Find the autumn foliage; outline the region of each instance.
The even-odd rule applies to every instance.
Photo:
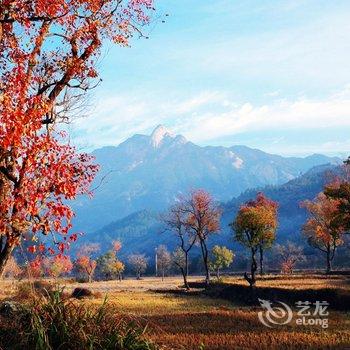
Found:
[[[185,215],[186,220],[184,225],[194,238],[195,237],[200,246],[202,255],[203,263],[205,269],[206,275],[205,281],[207,285],[210,283],[209,258],[209,252],[207,244],[208,238],[213,234],[217,233],[220,229],[220,225],[221,211],[210,194],[204,190],[200,189],[192,192],[188,198],[183,199],[182,204],[182,211]]]
[[[96,253],[100,248],[98,244],[89,243],[91,244],[86,244],[80,247],[79,251],[78,252],[78,257],[75,262],[75,266],[79,275],[81,275],[85,278],[90,282],[91,282],[97,265],[97,261],[92,258],[92,254]]]
[[[97,267],[99,273],[103,279],[112,279],[117,278],[120,280],[122,279],[122,275],[125,269],[124,263],[118,258],[118,252],[121,250],[122,246],[121,242],[117,240],[112,241],[112,249],[98,258],[97,261]]]
[[[134,32],[139,32],[138,26],[146,24],[149,20],[149,14],[153,9],[152,0],[58,0],[54,1],[34,0],[4,0],[0,6],[0,223],[0,276],[15,246],[30,232],[35,236],[40,233],[47,235],[52,232],[56,234],[53,249],[62,254],[76,238],[76,234],[69,234],[73,212],[66,202],[81,194],[89,194],[89,186],[97,170],[91,157],[86,154],[80,154],[70,145],[67,135],[56,126],[60,122],[66,122],[70,120],[72,108],[84,93],[98,83],[98,73],[96,69],[96,62],[104,41],[108,40],[125,46]],[[35,242],[30,250],[35,253],[38,249]]]
[[[326,271],[331,272],[331,263],[334,258],[336,248],[343,243],[342,234],[344,231],[343,227],[337,225],[333,225],[333,221],[338,212],[339,200],[327,197],[324,193],[320,193],[313,202],[308,200],[303,202],[302,206],[306,208],[309,214],[309,218],[303,227],[303,232],[309,244],[313,247],[320,250],[325,254],[327,266]]]
[[[245,276],[246,279],[252,287],[255,285],[255,275],[257,268],[256,254],[260,249],[260,260],[262,257],[262,248],[269,247],[271,246],[274,240],[277,227],[277,203],[269,199],[262,193],[258,193],[256,199],[246,202],[239,210],[237,216],[231,226],[234,231],[236,240],[251,250],[251,273],[250,278],[246,273]]]
[[[67,274],[71,272],[73,268],[73,264],[69,256],[61,254],[50,256],[45,257],[38,254],[33,260],[29,262],[28,271],[28,276],[33,278],[37,278],[45,276],[52,277],[56,278]]]

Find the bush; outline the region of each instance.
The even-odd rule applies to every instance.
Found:
[[[48,281],[42,280],[37,280],[33,282],[23,282],[18,285],[16,294],[15,299],[19,301],[32,301],[38,298],[45,297],[49,294],[53,294],[56,289],[57,291],[57,286],[53,283]],[[68,294],[62,292],[61,296],[68,299]]]
[[[39,281],[29,282],[23,282],[19,284],[18,285],[17,289],[16,298],[18,300],[32,300],[36,297],[41,296],[45,296],[53,290],[53,285],[46,281],[37,280]]]
[[[100,307],[89,306],[72,300],[62,298],[62,289],[49,293],[44,297],[36,298],[33,304],[21,311],[10,320],[3,323],[0,317],[0,348],[50,350],[58,349],[77,350],[89,349],[122,350],[148,350],[155,349],[155,346],[144,339],[145,328],[140,328],[134,323],[118,318],[108,305],[106,298]]]
[[[90,289],[86,288],[75,288],[73,291],[71,296],[78,299],[85,297],[89,297],[93,296],[93,292]]]

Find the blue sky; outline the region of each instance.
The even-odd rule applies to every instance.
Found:
[[[133,39],[130,49],[108,45],[99,64],[103,82],[89,97],[89,112],[87,118],[77,120],[71,127],[73,139],[82,149],[89,150],[106,145],[116,145],[136,133],[151,133],[152,129],[160,123],[200,145],[228,145],[242,144],[274,153],[286,155],[305,155],[313,153],[325,153],[345,156],[350,153],[350,1],[295,0],[291,1],[179,0],[156,1],[158,11],[150,26],[144,30],[149,39]]]

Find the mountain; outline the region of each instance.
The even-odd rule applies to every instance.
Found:
[[[143,210],[131,214],[121,219],[114,221],[92,233],[88,233],[81,238],[79,242],[80,244],[85,242],[100,243],[101,251],[105,251],[111,248],[111,242],[114,240],[118,240],[122,242],[123,248],[121,251],[120,256],[122,257],[130,253],[142,253],[151,254],[158,244],[165,244],[171,246],[171,241],[167,240],[169,235],[164,234],[164,228],[160,221],[158,214],[147,210]]]
[[[171,204],[179,193],[195,188],[206,188],[217,200],[227,201],[234,196],[237,196],[249,188],[261,187],[267,185],[279,185],[295,178],[315,166],[327,163],[337,164],[341,159],[328,157],[321,155],[313,155],[305,158],[285,157],[270,154],[243,146],[221,147],[208,146],[202,147],[191,142],[181,135],[176,135],[161,125],[155,129],[151,135],[135,135],[116,147],[104,147],[93,152],[97,162],[102,167],[93,187],[97,187],[93,199],[79,198],[73,206],[77,214],[74,228],[90,232],[99,228],[108,223],[140,210],[163,211]]]
[[[262,191],[265,195],[278,203],[278,218],[279,222],[278,235],[278,241],[284,241],[288,240],[295,241],[301,241],[301,226],[305,223],[307,216],[307,211],[299,206],[302,201],[307,199],[312,200],[322,191],[324,187],[329,181],[331,173],[337,173],[340,168],[330,165],[321,165],[313,168],[299,177],[279,186],[267,186],[263,188],[251,189],[246,191],[239,196],[224,204],[223,205],[223,215],[222,222],[227,226],[235,216],[240,206],[248,200],[255,198],[258,192]]]
[[[263,191],[268,197],[278,202],[279,206],[278,212],[279,226],[277,236],[277,241],[281,242],[289,240],[303,244],[301,233],[300,235],[301,227],[306,220],[306,210],[300,207],[300,202],[306,199],[312,199],[320,192],[328,181],[328,175],[330,171],[336,172],[338,168],[330,165],[316,166],[304,174],[284,184],[277,186],[268,186],[258,189],[248,190],[239,196],[221,204],[223,211],[220,234],[211,237],[209,245],[220,244],[234,248],[236,252],[243,249],[233,241],[232,234],[228,225],[234,218],[241,204],[250,199],[254,198],[259,191]],[[124,218],[114,221],[94,232],[88,233],[81,239],[91,242],[99,242],[103,251],[109,249],[113,240],[120,240],[123,245],[122,253],[124,256],[134,252],[146,253],[148,255],[152,255],[155,248],[160,244],[165,244],[171,250],[175,247],[176,241],[172,234],[166,231],[159,219],[159,215],[146,209],[132,214]]]

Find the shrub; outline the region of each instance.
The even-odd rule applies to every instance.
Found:
[[[71,296],[78,299],[85,297],[89,297],[93,296],[93,292],[90,289],[86,288],[79,288],[79,287],[74,289]]]

